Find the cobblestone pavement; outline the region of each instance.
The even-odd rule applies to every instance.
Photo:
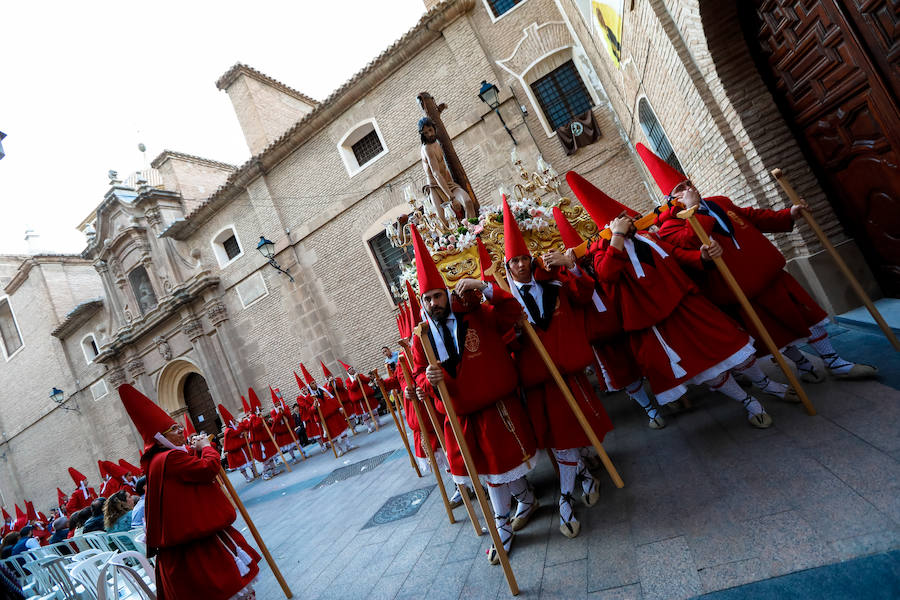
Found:
[[[900,391],[881,382],[828,382],[806,386],[819,414],[809,418],[800,407],[762,398],[776,424],[766,431],[750,428],[735,402],[714,394],[695,394],[690,408],[668,417],[668,427],[657,432],[646,427],[642,411],[621,394],[607,395],[604,401],[616,427],[603,443],[626,483],[625,489],[616,489],[604,473],[601,501],[590,510],[579,503],[576,510],[583,527],[580,536],[569,541],[558,532],[556,505],[558,490],[552,467],[543,454],[531,476],[542,505],[531,522],[515,539],[510,558],[523,598],[666,599],[686,598],[900,549]],[[488,536],[476,537],[463,507],[455,510],[456,524],[449,524],[438,491],[417,493],[419,511],[400,520],[365,527],[388,498],[436,484],[430,473],[419,479],[413,471],[389,415],[381,418],[381,432],[353,437],[358,448],[339,460],[313,449],[314,456],[268,482],[245,483],[239,474],[231,477],[297,598],[307,600],[333,598],[509,598],[501,567],[489,566],[485,553],[490,544]],[[835,336],[835,347],[850,359],[861,343],[869,354],[883,342],[885,364],[900,360],[876,334]],[[270,570],[264,565],[258,582],[259,600],[278,599],[282,594]],[[333,483],[324,480],[333,470],[378,457],[342,473],[351,476]],[[784,379],[769,363],[765,365],[774,379]]]

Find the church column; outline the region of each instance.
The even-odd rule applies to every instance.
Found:
[[[191,342],[196,353],[202,371],[213,400],[217,404],[231,396],[228,387],[225,383],[225,375],[217,358],[208,336],[204,332],[201,318],[190,313],[182,322],[182,331]]]
[[[215,336],[210,337],[211,344],[221,358],[222,370],[224,375],[222,379],[222,387],[228,390],[221,400],[227,406],[236,408],[236,400],[242,392],[240,381],[236,374],[238,369],[239,359],[235,351],[236,343],[231,325],[227,322],[229,317],[226,307],[219,298],[213,298],[204,305],[207,317],[215,329]]]
[[[119,296],[115,292],[115,286],[110,275],[110,269],[108,263],[104,260],[99,260],[93,265],[100,277],[106,292],[106,297],[112,308],[111,312],[115,324],[113,331],[122,325],[123,319],[123,308]],[[112,331],[108,333],[112,334]]]
[[[111,364],[105,376],[106,381],[109,385],[111,392],[117,394],[116,390],[121,385],[127,382],[126,369],[116,364]],[[134,439],[137,448],[143,448],[143,442],[141,434],[137,430],[130,418],[126,414],[124,420],[128,425]],[[118,405],[123,414],[126,413],[120,403]],[[145,393],[150,389],[144,388],[140,392]]]

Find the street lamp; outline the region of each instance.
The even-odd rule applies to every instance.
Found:
[[[288,276],[291,282],[295,282],[293,278],[286,270],[282,269],[274,258],[275,254],[274,247],[274,243],[263,236],[261,236],[256,249],[267,259],[268,264],[269,264],[278,271]]]
[[[75,405],[73,408],[64,404],[65,400],[65,395],[63,391],[59,389],[54,386],[51,391],[49,396],[51,400],[52,400],[63,409],[69,411],[80,412],[76,402],[72,401]]]
[[[506,131],[516,146],[517,142],[509,128],[507,126],[499,110],[500,103],[499,100],[499,89],[493,84],[483,80],[478,94],[481,100],[487,104],[497,115]]]

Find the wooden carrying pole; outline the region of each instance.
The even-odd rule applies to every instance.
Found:
[[[583,430],[591,442],[607,472],[617,488],[624,488],[624,483],[597,436],[574,397],[569,388],[532,325],[526,318],[524,322],[524,328],[530,340],[537,350],[551,375],[562,393]],[[509,288],[504,274],[497,269],[495,264],[493,268],[495,280],[504,291],[509,292]]]
[[[789,366],[755,311],[725,262],[721,257],[717,257],[713,260],[720,273],[750,319],[763,341],[765,345],[793,387],[809,415],[815,415],[816,411],[797,378]],[[711,240],[694,215],[698,207],[694,207],[678,213],[678,217],[687,220],[702,244],[709,245]]]
[[[337,400],[340,406],[346,422],[353,436],[357,435],[355,428],[351,424],[349,419],[349,415],[341,399],[338,391],[338,387],[336,383],[332,383],[332,387],[334,392],[334,396]],[[337,381],[334,378],[333,381]]]
[[[339,458],[337,454],[336,448],[333,439],[330,434],[328,430],[327,425],[318,399],[314,399],[313,402],[315,405],[320,419],[321,427],[329,442],[331,446],[335,459]]]
[[[258,415],[261,420],[270,439],[274,445],[283,463],[289,472],[292,472],[292,469],[288,463],[285,457],[277,443],[270,429],[267,424],[263,415]]]
[[[308,459],[307,458],[303,450],[301,447],[288,418],[288,413],[287,408],[282,402],[282,420],[287,427],[290,435],[295,445],[299,450],[304,461]]]
[[[843,259],[839,254],[818,224],[814,217],[807,209],[803,208],[801,213],[810,227],[819,239],[821,243],[832,257],[854,291],[863,303],[884,334],[895,350],[900,351],[900,342],[859,282]],[[790,183],[784,176],[781,169],[777,168],[771,171],[772,175],[778,182],[788,197],[794,205],[801,204],[801,199]]]
[[[409,344],[405,339],[399,342],[405,351],[400,357],[400,363],[408,389],[416,390],[417,396],[425,407],[430,421],[438,442],[446,458],[448,455],[443,434],[443,428],[439,427],[440,422],[431,403],[427,399],[418,395],[419,390],[416,386],[412,376],[407,356],[410,352]],[[456,486],[460,494],[470,520],[477,536],[481,536],[485,533],[476,514],[465,485],[457,483]],[[418,419],[418,413],[416,413],[417,420],[422,428],[422,421]],[[414,401],[413,401],[413,409],[418,409]],[[437,469],[436,461],[432,468]]]
[[[389,395],[390,401],[394,403],[394,409],[392,412],[392,416],[397,415],[395,418],[395,423],[401,430],[401,434],[405,442],[410,453],[411,461],[419,477],[422,477],[422,475],[409,444],[405,429],[403,425],[405,421],[399,411],[399,407],[396,402],[395,390],[390,390]]]
[[[378,421],[375,417],[374,413],[371,407],[365,387],[362,381],[361,374],[358,373],[357,381],[364,400],[364,403],[368,411],[373,422],[374,422],[376,431],[379,431],[380,427]]]
[[[462,430],[460,422],[445,382],[441,381],[438,385],[438,392],[447,411],[448,419],[456,439],[470,479],[477,497],[493,543],[501,564],[512,595],[518,595],[519,589],[507,555],[493,518],[493,512],[489,505],[480,481],[478,473]],[[440,366],[428,336],[426,323],[420,323],[416,328],[416,334],[422,343],[429,365],[436,367]]]
[[[405,448],[408,454],[411,465],[414,469],[418,477],[423,477],[416,462],[407,437],[405,429],[401,424],[392,406],[388,395],[384,386],[383,382],[376,369],[374,371],[375,380],[383,396],[388,407],[398,432],[403,442]]]
[[[250,517],[244,505],[221,465],[220,466],[219,478],[226,489],[233,503],[236,507],[250,530],[252,535],[275,576],[285,595],[289,599],[293,597],[292,592],[259,533],[253,521]]]

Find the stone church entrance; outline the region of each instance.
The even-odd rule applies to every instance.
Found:
[[[740,3],[747,41],[763,77],[804,150],[844,227],[860,246],[886,296],[900,296],[900,24],[897,0],[757,0]]]
[[[219,433],[222,425],[205,379],[199,373],[191,373],[184,379],[183,390],[183,397],[195,429],[199,432],[203,432],[214,436]]]

